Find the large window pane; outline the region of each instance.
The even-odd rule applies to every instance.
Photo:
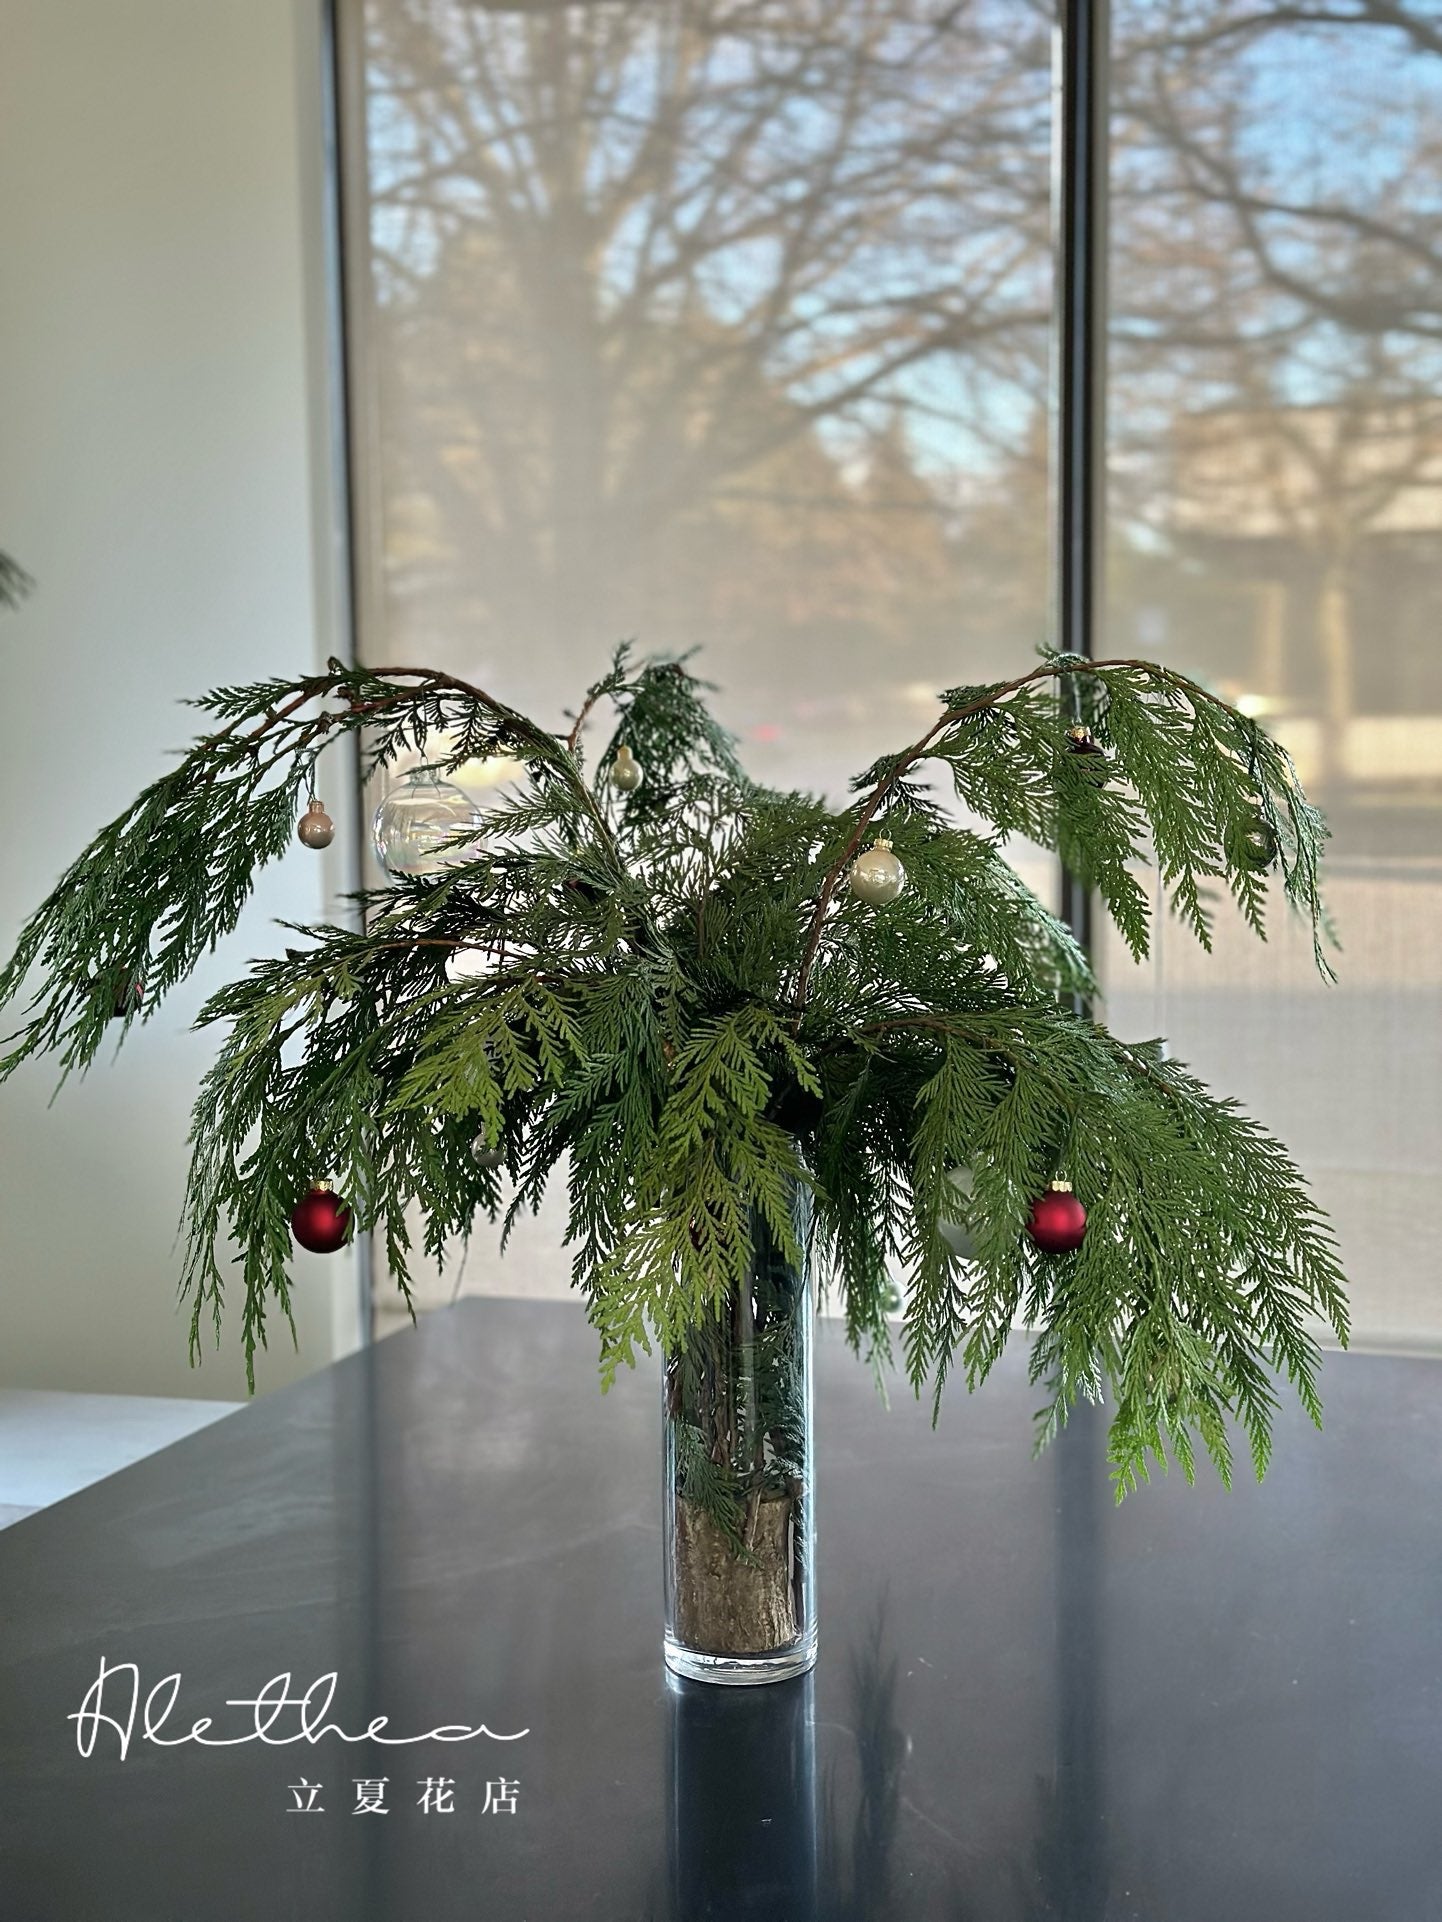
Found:
[[[1133,971],[1115,951],[1105,957],[1112,1019],[1125,1030],[1167,1029],[1187,1058],[1295,1144],[1341,1232],[1362,1338],[1404,1344],[1442,1338],[1437,1258],[1419,1224],[1442,1165],[1442,505],[1442,40],[1436,7],[1351,0],[1344,7],[1268,9],[1240,0],[1114,0],[1109,614],[1105,652],[1144,652],[1201,675],[1278,731],[1331,816],[1335,837],[1329,896],[1343,940],[1337,989],[1317,984],[1302,944],[1279,924],[1268,952],[1225,921],[1212,962],[1169,928],[1154,967]]]
[[[1025,0],[871,4],[621,4],[505,10],[446,0],[370,0],[364,9],[371,307],[361,318],[377,390],[371,482],[380,522],[380,614],[387,646],[499,678],[513,697],[554,714],[619,636],[655,649],[700,646],[759,774],[827,783],[909,729],[938,686],[1012,663],[1041,637],[1046,605],[1046,362],[1050,308],[1048,15]]]
[[[1024,666],[1045,630],[1048,601],[1048,372],[1052,292],[1050,225],[1050,10],[1029,0],[732,0],[503,8],[446,0],[356,0],[346,17],[364,122],[350,129],[353,226],[367,284],[351,315],[359,359],[363,646],[371,660],[431,662],[477,680],[555,724],[621,636],[655,652],[696,647],[758,777],[843,794],[849,773],[922,731],[939,688]],[[554,1234],[534,1259],[565,1285]],[[1029,874],[1050,895],[1050,866],[1038,858]],[[528,1285],[520,1250],[504,1284]]]

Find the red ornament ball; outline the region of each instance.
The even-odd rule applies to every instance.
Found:
[[[1047,1192],[1033,1201],[1028,1230],[1037,1247],[1048,1254],[1060,1254],[1078,1249],[1084,1240],[1087,1221],[1085,1209],[1066,1183],[1053,1183]]]
[[[316,1183],[296,1206],[291,1215],[291,1230],[296,1242],[311,1252],[325,1254],[338,1251],[349,1238],[352,1223],[351,1210],[326,1184]]]

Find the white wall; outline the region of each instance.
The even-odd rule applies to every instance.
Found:
[[[218,682],[302,670],[337,647],[321,234],[320,0],[0,0],[0,542],[38,577],[39,591],[19,615],[0,614],[0,940],[7,945],[62,866],[197,727],[177,702]],[[236,1332],[192,1374],[176,1301],[175,1229],[185,1189],[187,1112],[211,1045],[187,1027],[206,992],[277,938],[270,918],[316,919],[345,877],[339,848],[321,859],[299,847],[267,877],[238,935],[123,1048],[48,1105],[55,1076],[44,1066],[0,1087],[0,1385],[227,1396],[243,1392]],[[352,1255],[298,1262],[299,1357],[281,1326],[258,1373],[267,1388],[325,1361],[354,1335],[355,1275]]]

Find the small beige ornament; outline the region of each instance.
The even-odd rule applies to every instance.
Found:
[[[906,876],[902,863],[892,851],[890,841],[882,837],[869,849],[857,857],[850,870],[849,883],[853,895],[873,905],[884,905],[897,899],[904,891]]]
[[[335,828],[333,820],[325,811],[316,795],[311,794],[307,809],[298,822],[297,835],[302,844],[314,850],[321,850],[329,846],[334,838]]]
[[[629,746],[622,744],[618,749],[610,770],[610,782],[619,790],[626,793],[634,792],[643,782],[644,770]]]

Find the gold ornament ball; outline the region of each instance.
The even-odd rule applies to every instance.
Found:
[[[610,780],[619,791],[630,793],[639,788],[644,777],[642,765],[636,759],[630,747],[622,745],[618,749],[610,770]]]
[[[899,858],[893,853],[889,840],[880,839],[874,846],[857,857],[850,871],[849,884],[853,894],[872,905],[883,905],[898,899],[905,887],[905,870]]]
[[[311,849],[320,850],[329,846],[333,840],[335,831],[334,823],[316,797],[312,795],[307,809],[298,822],[297,835],[302,844]]]

